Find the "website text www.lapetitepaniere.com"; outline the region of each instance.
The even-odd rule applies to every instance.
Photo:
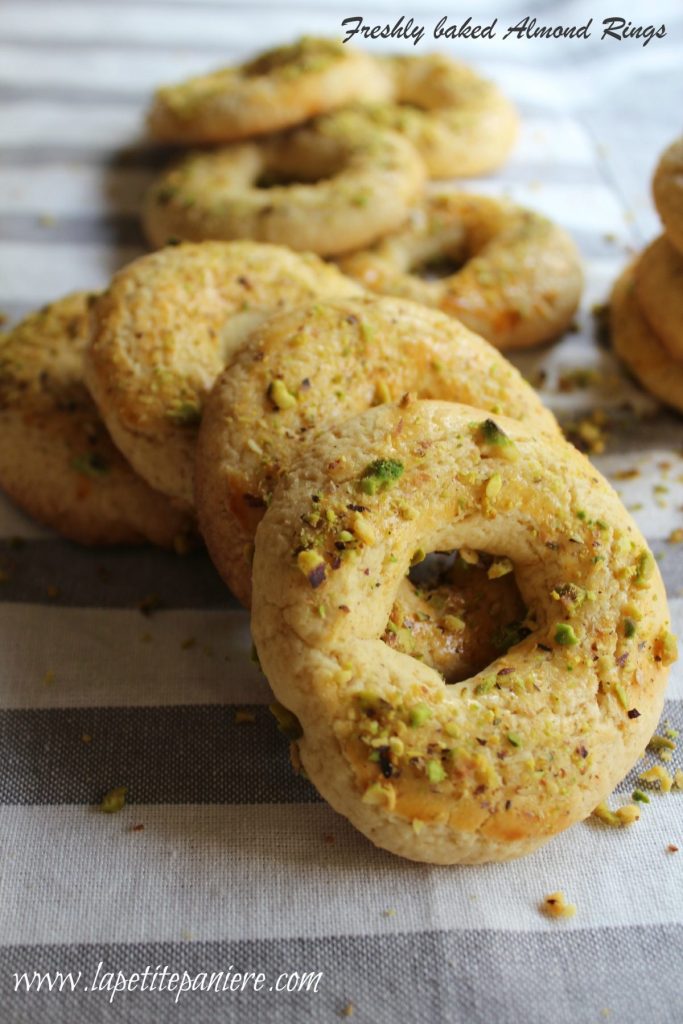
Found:
[[[666,25],[638,24],[619,16],[610,16],[597,23],[592,17],[580,25],[571,24],[559,25],[540,23],[535,17],[525,16],[512,25],[499,24],[498,16],[486,24],[474,22],[470,16],[457,23],[451,21],[444,15],[429,26],[418,23],[415,18],[403,15],[388,23],[371,23],[359,14],[343,18],[341,26],[344,33],[343,42],[366,39],[404,39],[416,45],[427,36],[436,40],[501,39],[537,40],[565,38],[579,40],[590,40],[594,35],[603,41],[632,41],[646,47],[653,39],[663,39],[667,34]]]
[[[61,995],[84,992],[107,998],[110,1003],[125,992],[163,993],[177,1003],[187,994],[193,992],[234,995],[241,993],[318,993],[323,977],[323,971],[292,970],[268,975],[262,971],[239,971],[232,965],[224,969],[199,971],[192,974],[186,970],[176,970],[168,965],[148,965],[138,971],[110,970],[102,960],[88,977],[81,971],[62,972],[57,970],[42,972],[34,970],[12,974],[14,993]]]

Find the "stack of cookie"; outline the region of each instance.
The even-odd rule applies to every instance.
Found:
[[[503,350],[555,340],[571,323],[583,283],[578,254],[568,234],[542,216],[507,202],[448,189],[438,194],[424,194],[426,179],[480,175],[498,168],[508,155],[517,133],[517,112],[497,87],[446,56],[375,58],[328,39],[304,39],[293,45],[270,51],[241,66],[229,68],[158,91],[148,119],[152,138],[181,146],[197,142],[205,147],[184,157],[150,186],[144,202],[143,223],[150,242],[157,247],[173,240],[242,239],[274,243],[340,260],[344,270],[372,291],[415,299],[455,316]]]
[[[321,793],[375,842],[406,857],[442,863],[504,859],[527,852],[590,812],[641,754],[656,724],[674,648],[661,576],[640,532],[605,481],[569,443],[533,389],[483,334],[502,348],[533,344],[562,332],[577,303],[581,276],[572,243],[546,220],[491,200],[453,193],[423,201],[409,229],[400,226],[426,172],[417,149],[392,129],[404,122],[390,107],[371,114],[347,111],[280,137],[201,154],[152,190],[151,205],[186,225],[230,210],[231,230],[252,239],[184,241],[165,247],[121,268],[101,295],[71,295],[29,318],[0,341],[0,485],[34,517],[85,544],[150,542],[184,549],[199,530],[222,577],[251,613],[257,651],[279,701],[278,716],[296,743],[296,757]],[[240,67],[160,93],[150,121],[159,137],[219,142],[228,122],[235,137],[285,128],[325,106],[379,97],[427,102],[434,76],[455,74],[450,62],[409,59],[379,64],[331,45],[305,41]],[[256,188],[260,172],[312,177],[334,174],[342,153],[346,168],[334,179],[343,203],[311,184]],[[466,264],[446,281],[421,282],[411,269],[445,252]],[[318,237],[320,252],[346,251],[361,243],[366,221],[374,247],[337,267],[298,249]],[[455,130],[452,118],[429,132],[417,112],[404,123],[426,149]],[[498,99],[466,75],[459,80],[466,100]],[[446,558],[433,578],[410,576],[435,551]],[[234,198],[234,174],[249,183],[239,203]],[[204,175],[231,182],[214,194]]]
[[[660,158],[653,180],[653,193],[657,209],[665,229],[622,274],[614,286],[610,307],[611,332],[614,349],[640,383],[658,399],[678,411],[683,413],[683,137],[671,144]]]

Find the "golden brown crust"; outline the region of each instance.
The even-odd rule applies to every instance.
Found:
[[[296,254],[282,248],[248,242],[209,242],[169,247],[136,260],[118,272],[93,308],[93,334],[86,358],[86,381],[114,440],[138,472],[154,487],[192,507],[195,442],[205,399],[219,373],[248,334],[271,313],[322,296],[358,294],[359,286],[311,254]]]
[[[493,171],[503,163],[516,141],[518,130],[518,116],[513,105],[492,82],[487,81],[470,68],[441,54],[432,54],[421,57],[407,56],[386,58],[382,63],[393,82],[393,103],[367,106],[367,114],[377,124],[401,132],[415,147],[424,161],[431,178],[453,178],[479,176]]]
[[[455,317],[502,350],[522,348],[552,340],[568,328],[579,303],[583,278],[579,253],[567,233],[543,216],[502,200],[455,191],[449,191],[427,196],[412,212],[410,222],[402,229],[380,240],[371,250],[351,254],[339,263],[342,269],[372,291],[409,298]],[[420,269],[448,261],[458,268],[436,281],[420,276]]]
[[[668,352],[677,360],[683,362],[683,256],[670,242],[666,235],[662,235],[651,243],[639,256],[634,272],[637,301],[650,326]]]
[[[497,351],[453,319],[405,300],[371,297],[322,301],[270,319],[237,354],[217,382],[207,401],[197,450],[196,489],[200,527],[220,573],[243,603],[250,603],[250,561],[254,532],[279,477],[289,469],[297,443],[305,434],[410,391],[424,398],[461,400],[493,412],[502,410],[542,431],[559,432],[555,419],[521,376]]]
[[[190,241],[248,239],[286,245],[297,251],[311,251],[328,257],[366,245],[402,224],[424,183],[424,167],[411,145],[394,132],[369,128],[365,119],[346,111],[317,121],[286,136],[191,154],[153,183],[145,198],[143,218],[146,233],[152,244],[160,247],[171,237]],[[276,181],[269,188],[259,187],[263,178]]]
[[[332,40],[304,37],[296,43],[265,52],[244,64],[219,70],[157,91],[148,119],[149,132],[158,140],[182,144],[231,142],[297,125],[312,117],[360,99],[383,100],[390,94],[391,83],[384,70],[371,58]]]
[[[649,325],[639,305],[634,286],[634,268],[632,264],[624,270],[614,286],[610,303],[610,329],[613,348],[633,375],[643,387],[662,402],[683,413],[683,365],[672,356]]]
[[[82,356],[87,342],[89,307],[96,297],[77,292],[30,316],[0,339],[0,485],[16,503],[38,521],[83,544],[131,544],[149,541],[166,547],[184,546],[195,528],[189,516],[174,509],[166,497],[152,490],[131,468],[113,444],[83,382]]]
[[[673,142],[663,153],[656,168],[653,183],[653,194],[656,206],[664,225],[669,241],[683,254],[683,136]]]
[[[590,812],[640,757],[660,715],[670,662],[676,658],[665,594],[655,559],[613,490],[582,455],[563,440],[531,435],[519,423],[448,403],[419,402],[373,409],[317,435],[300,454],[295,471],[281,484],[256,534],[252,630],[260,660],[278,699],[299,718],[303,732],[298,744],[303,768],[325,798],[378,845],[412,859],[442,864],[506,859],[531,851]],[[471,679],[449,687],[433,669],[390,648],[379,639],[415,551],[462,549],[463,545],[510,559],[535,625],[531,634]],[[337,538],[344,528],[355,537],[338,564]],[[370,494],[364,485],[369,473],[385,483]],[[310,523],[311,495],[318,495],[319,522]],[[362,496],[363,514],[348,510]]]

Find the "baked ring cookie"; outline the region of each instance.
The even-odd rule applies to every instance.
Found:
[[[612,346],[627,368],[643,387],[663,403],[683,413],[683,364],[671,355],[645,318],[637,299],[634,284],[634,267],[631,265],[624,270],[614,286],[611,297],[609,317]]]
[[[544,216],[502,200],[454,191],[426,196],[414,210],[407,225],[377,242],[373,248],[347,256],[339,263],[343,270],[372,291],[409,298],[452,315],[502,350],[526,347],[554,339],[569,326],[580,299],[583,280],[579,253],[567,233]],[[447,274],[437,279],[428,279],[429,273],[445,269]]]
[[[391,94],[391,83],[384,69],[370,57],[333,40],[305,37],[293,44],[272,49],[239,66],[224,68],[157,91],[148,119],[148,127],[153,137],[162,141],[182,144],[231,142],[275,131],[299,124],[314,116],[362,99],[383,101]]]
[[[311,254],[296,254],[282,248],[248,242],[228,243],[212,242],[168,247],[139,259],[120,270],[94,305],[92,338],[85,360],[87,382],[115,443],[150,485],[190,507],[193,503],[194,450],[204,399],[223,367],[251,330],[271,313],[321,297],[360,294],[359,286]]]
[[[635,267],[635,289],[638,303],[649,324],[665,348],[677,360],[683,362],[683,255],[670,242],[666,235],[662,235],[650,244],[641,254]]]
[[[144,229],[152,245],[161,246],[171,238],[196,241],[207,239],[249,239],[286,245],[297,251],[311,251],[329,257],[370,243],[402,224],[423,186],[424,166],[412,147],[396,133],[374,128],[357,115],[346,112],[325,118],[284,137],[192,154],[159,178],[145,196],[143,215]],[[261,181],[288,181],[261,188]]]
[[[672,143],[662,154],[656,169],[653,181],[653,194],[656,206],[670,241],[679,252],[683,253],[683,136]]]
[[[676,656],[664,589],[655,559],[611,487],[570,443],[530,434],[522,424],[449,403],[419,402],[376,408],[318,434],[300,453],[295,472],[282,482],[257,532],[252,630],[260,662],[278,699],[300,720],[299,754],[305,772],[323,796],[377,845],[411,859],[443,864],[503,860],[530,852],[567,827],[589,815],[642,754],[661,713],[670,664]],[[534,631],[475,676],[450,687],[435,670],[380,641],[397,592],[416,551],[459,549],[465,544],[513,561],[520,591],[536,617]],[[353,547],[341,554],[337,546],[341,530],[353,534]],[[372,495],[363,483],[379,481]],[[363,513],[349,510],[362,500]]]
[[[18,506],[39,522],[82,544],[131,544],[149,541],[162,546],[184,548],[194,528],[189,516],[173,508],[166,497],[152,490],[129,466],[112,442],[83,381],[82,360],[88,337],[88,310],[96,296],[76,292],[31,315],[0,339],[0,486]]]
[[[297,443],[307,432],[341,420],[382,402],[396,400],[408,390],[422,397],[464,401],[492,413],[502,411],[528,423],[538,432],[559,433],[555,419],[514,367],[482,339],[443,314],[404,300],[369,297],[322,301],[273,317],[251,336],[220,377],[207,401],[197,450],[196,493],[200,528],[219,573],[243,603],[250,602],[250,568],[254,533],[278,480],[294,460]]]
[[[492,172],[505,161],[517,138],[518,118],[514,106],[493,83],[484,79],[470,68],[441,54],[432,54],[422,57],[406,56],[387,58],[382,62],[393,83],[393,104],[368,106],[367,111],[375,123],[401,132],[416,148],[425,163],[431,178],[473,177]]]

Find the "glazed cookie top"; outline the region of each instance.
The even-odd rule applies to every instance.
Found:
[[[443,863],[500,859],[525,853],[592,811],[642,753],[660,715],[669,666],[676,656],[664,590],[654,556],[613,490],[581,454],[565,441],[535,435],[514,421],[450,403],[407,401],[374,409],[319,433],[300,453],[295,469],[279,487],[256,535],[252,629],[261,663],[277,696],[301,721],[300,756],[308,776],[330,802],[379,845],[414,859]],[[467,547],[509,558],[533,623],[530,633],[475,676],[449,687],[433,668],[391,649],[380,638],[409,565],[426,553]]]
[[[221,370],[252,329],[273,312],[320,297],[359,294],[360,287],[313,255],[297,254],[283,248],[244,241],[231,243],[212,242],[172,246],[141,258],[119,271],[93,308],[93,336],[86,360],[86,379],[113,438],[140,474],[159,490],[192,505],[193,499],[194,446],[205,398]]]
[[[502,411],[529,424],[535,431],[560,434],[554,418],[516,369],[490,345],[447,316],[405,300],[363,297],[322,301],[270,318],[238,353],[217,382],[207,404],[197,454],[197,500],[202,530],[218,567],[236,594],[248,604],[250,551],[253,534],[277,482],[295,458],[295,447],[305,434],[383,402],[396,400],[409,390],[424,398],[456,399],[495,413]]]

